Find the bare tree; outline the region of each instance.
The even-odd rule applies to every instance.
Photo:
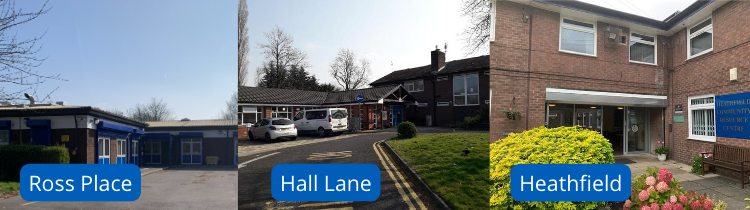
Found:
[[[129,109],[127,112],[127,116],[134,119],[145,122],[158,121],[167,121],[175,119],[174,112],[163,99],[157,99],[152,97],[150,102],[146,104],[138,104],[133,108]]]
[[[266,85],[262,87],[281,88],[284,82],[287,70],[294,66],[302,68],[310,67],[307,63],[307,54],[298,49],[293,46],[294,42],[294,38],[279,27],[277,25],[275,28],[265,34],[267,41],[266,43],[259,43],[258,46],[261,50],[265,58],[263,65],[257,70],[256,74],[263,79],[261,79],[261,84]]]
[[[46,7],[47,3],[46,1],[38,11],[26,12],[15,7],[15,2],[11,0],[0,0],[0,102],[8,102],[15,103],[19,100],[25,100],[24,93],[29,92],[40,102],[48,99],[54,90],[47,94],[42,98],[37,95],[37,87],[48,80],[56,80],[65,81],[60,78],[60,74],[44,74],[32,69],[40,66],[47,58],[40,58],[36,55],[41,51],[42,47],[38,42],[43,38],[46,32],[39,36],[28,38],[23,38],[17,37],[16,27],[29,22],[47,13],[51,8]],[[9,90],[13,86],[20,87],[18,90]]]
[[[221,110],[219,114],[218,115],[218,119],[231,120],[237,120],[238,118],[238,93],[235,91],[232,95],[230,99],[226,101],[226,105],[225,109]]]
[[[469,18],[470,24],[466,27],[462,33],[465,44],[464,48],[468,50],[467,55],[479,53],[482,54],[487,54],[489,50],[489,43],[491,24],[491,12],[490,14],[491,7],[490,0],[463,0],[461,10],[463,16]]]
[[[366,86],[369,81],[370,70],[370,62],[367,58],[362,58],[358,61],[355,52],[349,49],[340,49],[338,55],[330,65],[329,73],[344,91],[358,89]]]
[[[249,73],[249,59],[248,55],[249,51],[249,38],[247,22],[248,14],[247,0],[239,0],[238,11],[238,86],[246,86],[248,73]]]

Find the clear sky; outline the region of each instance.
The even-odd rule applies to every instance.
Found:
[[[663,20],[679,10],[683,10],[696,1],[694,0],[579,0],[581,1],[600,6],[650,18],[658,20]]]
[[[47,4],[53,8],[49,13],[29,23],[16,28],[20,37],[28,37],[47,33],[42,41],[43,49],[38,55],[49,58],[37,70],[43,74],[62,73],[61,77],[68,81],[48,81],[39,87],[38,93],[46,93],[59,86],[58,90],[51,96],[54,101],[65,101],[70,105],[80,105],[93,106],[106,109],[115,108],[125,111],[138,103],[147,103],[151,97],[163,98],[174,111],[177,118],[204,119],[214,119],[236,88],[237,54],[237,1],[195,1],[191,0],[171,1],[93,1],[71,0],[67,1],[51,1]],[[25,10],[38,10],[45,1],[35,0],[16,0],[16,7]],[[11,91],[19,88],[10,87]]]
[[[340,48],[349,48],[356,52],[359,57],[365,56],[371,60],[373,73],[370,78],[373,81],[391,72],[391,61],[395,70],[416,67],[430,64],[430,51],[434,50],[436,45],[443,49],[444,43],[448,43],[447,61],[466,58],[463,39],[460,34],[469,21],[460,16],[461,0],[432,0],[428,1],[406,0],[361,1],[341,0],[315,1],[297,1],[285,0],[269,1],[249,0],[249,30],[251,47],[250,62],[252,78],[256,69],[265,60],[256,44],[266,42],[264,34],[277,25],[295,38],[295,46],[308,54],[308,62],[311,66],[307,70],[316,76],[320,82],[334,82],[328,72],[330,64],[334,59]],[[253,77],[248,84],[255,85]],[[478,56],[489,52],[485,52],[468,57]]]

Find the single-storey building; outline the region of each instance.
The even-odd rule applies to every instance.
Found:
[[[407,104],[414,104],[415,100],[402,85],[391,85],[371,88],[334,92],[326,92],[256,87],[248,87],[244,86],[238,87],[238,117],[240,125],[252,124],[263,118],[274,118],[279,117],[291,119],[298,111],[330,107],[346,108],[350,118],[362,119],[361,129],[380,129],[397,125],[404,120],[404,114],[401,108]],[[240,126],[240,135],[247,135],[245,126]],[[363,98],[362,103],[358,103],[356,97],[361,94]]]
[[[61,145],[69,149],[71,163],[104,164],[134,164],[139,165],[159,163],[169,166],[169,160],[175,159],[173,164],[205,164],[205,157],[218,157],[218,164],[225,165],[236,164],[236,128],[233,120],[201,120],[182,122],[142,122],[120,115],[89,106],[73,106],[54,104],[34,104],[30,105],[0,105],[0,145],[15,144],[26,144],[52,146]],[[175,153],[168,153],[171,147],[156,147],[155,140],[166,145],[173,144]],[[163,152],[165,161],[156,161]],[[183,159],[182,155],[188,156],[188,160]],[[183,153],[182,147],[188,149]]]

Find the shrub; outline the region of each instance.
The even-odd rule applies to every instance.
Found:
[[[704,158],[700,156],[695,156],[693,159],[692,168],[691,172],[697,174],[702,174],[703,170],[702,162]]]
[[[475,115],[477,116],[469,117],[465,117],[462,126],[464,128],[468,128],[466,129],[473,128],[477,128],[482,123],[482,119],[481,115]]]
[[[599,133],[576,126],[577,127],[568,127],[550,128],[540,127],[520,133],[513,133],[506,138],[490,145],[490,178],[493,183],[490,189],[491,194],[490,205],[491,209],[594,209],[604,205],[604,202],[519,202],[511,198],[510,191],[510,171],[513,166],[519,164],[613,164],[615,160],[612,147],[608,140]]]
[[[29,145],[4,145],[0,147],[0,173],[0,180],[15,181],[20,180],[20,171],[23,166],[27,164],[37,163],[52,164],[66,164],[70,162],[70,159],[68,149],[62,146],[51,146]]]
[[[403,122],[399,124],[397,129],[398,135],[398,137],[405,138],[412,138],[416,136],[417,134],[417,129],[415,125],[411,122],[410,122],[406,121],[408,122]]]
[[[714,201],[709,198],[706,194],[702,195],[697,195],[693,190],[686,192],[681,190],[678,180],[673,177],[671,172],[664,168],[659,169],[651,167],[646,170],[646,173],[640,175],[633,178],[631,189],[631,195],[630,199],[626,200],[623,209],[627,210],[632,209],[637,210],[679,209],[702,210],[710,210],[720,208],[725,205],[715,205]]]

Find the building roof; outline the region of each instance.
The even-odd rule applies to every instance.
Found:
[[[287,89],[285,89],[239,86],[238,89],[238,101],[241,103],[246,102],[250,103],[269,104],[288,104],[295,105],[318,104],[323,104],[328,93],[324,92]]]
[[[607,8],[579,1],[563,0],[533,0],[538,2],[588,13],[624,21],[630,22],[641,25],[666,31],[670,30],[686,19],[715,1],[713,0],[698,0],[696,1],[685,9],[677,12],[663,20],[657,20],[628,13]]]
[[[347,91],[331,92],[330,93],[324,92],[310,91],[287,89],[266,88],[256,87],[239,87],[238,103],[263,104],[303,105],[326,105],[347,104],[356,103],[356,96],[360,94],[364,97],[364,102],[377,102],[383,99],[390,99],[393,93],[399,91],[407,95],[407,91],[400,85],[389,85],[377,87]],[[407,96],[406,100],[414,100]]]
[[[458,73],[480,70],[489,69],[489,55],[485,55],[481,56],[458,60],[451,61],[446,63],[445,67],[436,72],[431,72],[431,66],[429,65],[418,67],[394,71],[389,74],[369,84],[375,86],[380,84],[396,82],[407,80],[420,78],[435,75],[440,75]]]
[[[146,122],[149,128],[166,127],[200,127],[223,126],[236,126],[238,120],[189,120],[187,121],[160,121]]]
[[[89,115],[98,117],[104,119],[108,119],[116,122],[133,125],[141,127],[145,127],[145,123],[122,115],[117,114],[94,107],[88,106],[75,106],[52,104],[36,104],[32,105],[8,105],[0,106],[0,116],[5,117],[20,117],[43,116],[52,116],[75,115]]]

